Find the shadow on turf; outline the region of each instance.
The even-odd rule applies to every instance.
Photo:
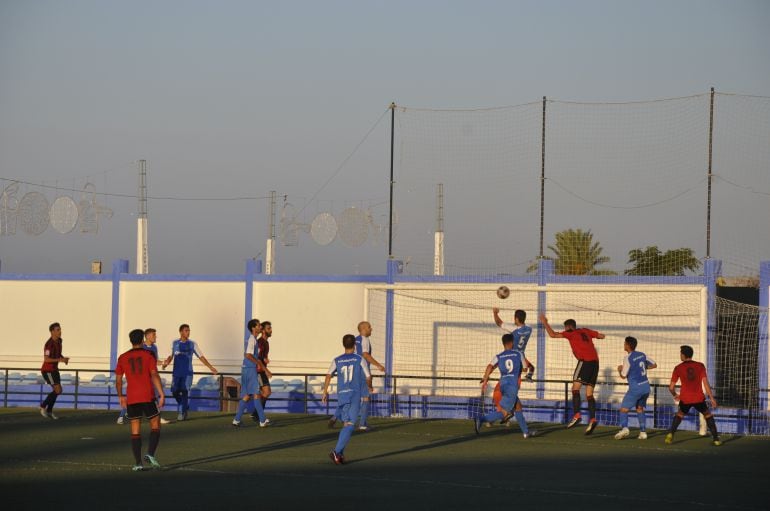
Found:
[[[272,443],[257,447],[221,454],[193,459],[167,465],[162,469],[165,471],[171,471],[179,469],[212,462],[229,460],[252,455],[305,446],[324,443],[329,443],[337,439],[340,431],[325,430],[325,433]],[[377,431],[382,431],[404,427],[413,423],[414,421],[398,422],[378,426]],[[307,418],[299,418],[298,422],[308,422]],[[318,421],[318,419],[313,419],[313,421]]]

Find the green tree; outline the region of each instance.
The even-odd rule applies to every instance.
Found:
[[[555,233],[555,246],[550,244],[547,248],[554,253],[555,257],[547,256],[543,258],[554,261],[554,272],[559,275],[617,275],[613,270],[597,269],[597,266],[611,262],[610,258],[601,254],[603,250],[599,243],[593,241],[593,235],[590,230],[584,231],[580,229],[569,229]],[[528,268],[529,272],[536,271],[537,263]]]
[[[667,250],[664,254],[659,250],[658,246],[649,246],[644,249],[634,249],[629,252],[629,258],[628,263],[635,265],[630,269],[625,271],[625,275],[648,276],[684,276],[687,269],[694,272],[701,268],[701,262],[696,258],[692,249],[688,248],[682,248],[671,250]]]

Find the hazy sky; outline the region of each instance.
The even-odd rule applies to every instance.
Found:
[[[385,113],[389,103],[426,108],[472,108],[522,104],[548,98],[581,101],[626,101],[685,96],[707,92],[710,86],[726,92],[770,96],[770,3],[763,1],[563,1],[501,2],[401,1],[363,2],[29,1],[0,0],[0,189],[15,179],[57,189],[21,185],[18,198],[30,191],[42,191],[50,202],[64,194],[78,201],[85,182],[113,195],[96,197],[114,211],[114,217],[101,220],[98,234],[48,230],[36,237],[20,231],[0,238],[0,270],[13,273],[88,272],[90,260],[128,258],[134,271],[137,199],[114,196],[136,194],[136,159],[148,160],[150,195],[161,198],[150,200],[150,268],[153,273],[242,273],[245,259],[262,253],[268,233],[268,200],[183,201],[179,198],[264,197],[274,189],[300,210],[311,197],[302,219],[308,222],[326,208],[338,213],[348,206],[372,207],[375,216],[387,213],[390,115]],[[388,249],[382,242],[348,249],[338,241],[322,248],[301,232],[298,247],[278,247],[278,269],[283,273],[383,273]],[[478,228],[452,218],[456,230]],[[363,139],[364,143],[346,165],[341,165]]]

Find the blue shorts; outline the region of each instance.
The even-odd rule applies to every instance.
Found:
[[[621,408],[632,409],[639,407],[644,408],[650,393],[649,383],[644,385],[636,385],[636,388],[629,388],[622,401]]]
[[[518,378],[514,377],[507,377],[502,379],[500,387],[502,395],[500,402],[500,407],[504,410],[508,411],[512,410],[518,400],[518,390],[519,392]]]
[[[185,376],[174,376],[172,380],[171,391],[173,393],[179,390],[185,389],[189,391],[192,386],[193,375],[192,374]]]
[[[241,378],[241,397],[248,395],[255,395],[259,393],[259,385],[257,373],[255,367],[242,367]]]
[[[361,394],[354,392],[349,392],[338,395],[338,407],[335,416],[339,418],[343,423],[347,422],[354,423],[358,418],[360,410],[361,400]]]

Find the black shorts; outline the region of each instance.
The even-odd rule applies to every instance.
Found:
[[[258,372],[258,384],[259,388],[266,386],[270,387],[270,382],[268,378],[264,372]]]
[[[149,419],[159,415],[159,412],[156,401],[148,402],[129,404],[127,408],[126,418],[131,419],[141,419],[143,416]]]
[[[57,369],[56,371],[46,372],[42,372],[42,376],[47,383],[52,386],[56,385],[60,385],[61,381],[60,373]]]
[[[598,360],[588,361],[579,360],[573,375],[573,381],[582,383],[586,385],[595,386],[597,381],[599,369],[599,364]]]
[[[692,403],[686,404],[680,401],[679,406],[680,411],[685,415],[689,412],[690,408],[693,408],[700,413],[705,415],[709,413],[709,409],[704,399],[704,401],[697,403]]]

